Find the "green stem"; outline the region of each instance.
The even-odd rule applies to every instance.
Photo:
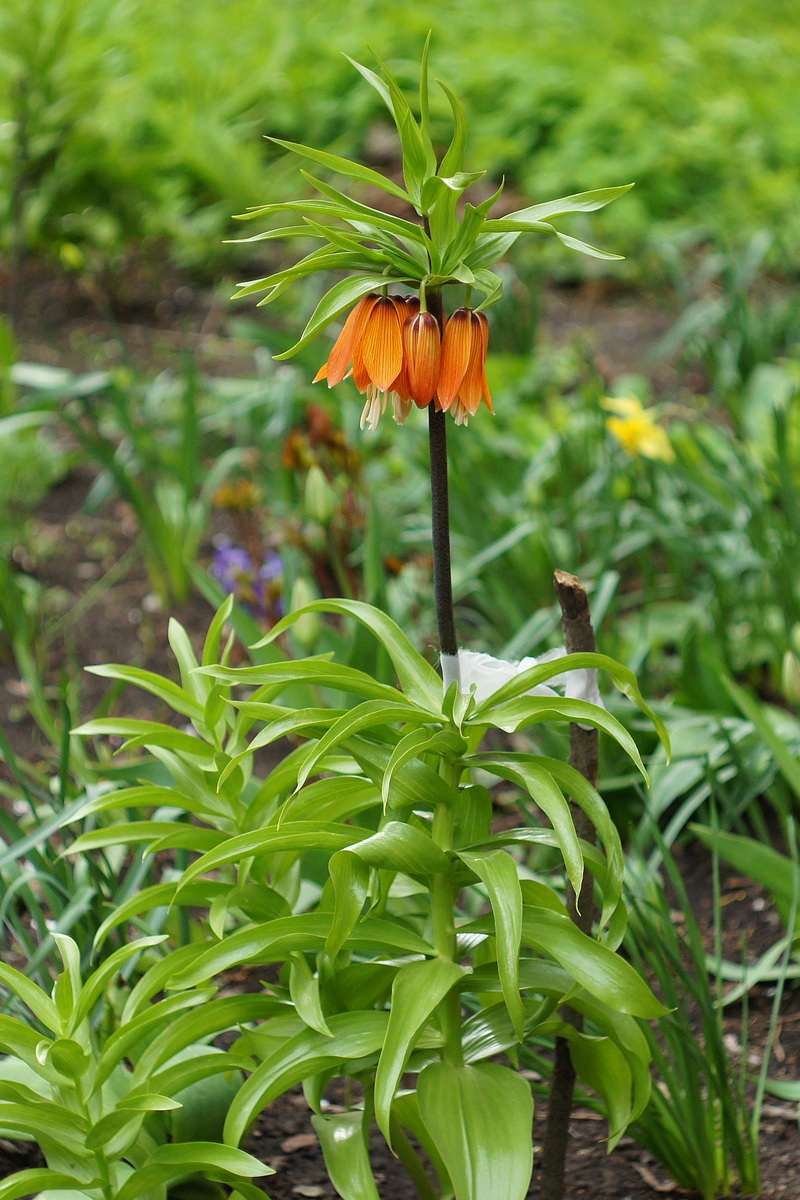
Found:
[[[454,920],[455,893],[451,874],[442,873],[431,877],[431,905],[434,948],[440,957],[452,962],[458,961]],[[444,1038],[443,1059],[454,1065],[461,1065],[463,1061],[461,1034],[461,1010],[459,993],[453,989],[440,1004],[438,1012]],[[452,849],[454,818],[454,804],[448,805],[440,804],[434,816],[432,834],[433,840],[443,851]],[[458,782],[457,773],[449,767],[442,770],[442,774],[452,786],[455,798]]]

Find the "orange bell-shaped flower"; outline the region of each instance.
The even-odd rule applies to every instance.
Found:
[[[445,411],[451,411],[457,424],[466,424],[470,416],[474,415],[483,399],[490,411],[494,412],[491,395],[485,373],[485,364],[488,345],[488,322],[484,314],[467,308],[459,308],[447,322],[442,341],[440,375],[438,389],[438,406]]]
[[[403,328],[404,362],[408,380],[409,396],[419,408],[424,408],[430,403],[436,393],[439,382],[441,355],[441,338],[438,322],[431,312],[419,312],[407,320]]]

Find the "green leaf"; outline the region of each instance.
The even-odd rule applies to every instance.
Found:
[[[427,1066],[419,1077],[417,1089],[421,1114],[442,1158],[453,1185],[456,1200],[524,1200],[530,1182],[533,1161],[532,1146],[533,1101],[529,1085],[511,1069],[494,1064],[464,1066],[439,1063]]]
[[[385,772],[381,789],[381,795],[384,811],[389,807],[393,780],[396,772],[408,762],[428,752],[451,756],[462,753],[468,748],[464,739],[455,736],[449,731],[431,731],[425,728],[418,728],[403,736],[391,754]]]
[[[537,762],[499,755],[482,757],[482,765],[494,770],[504,778],[516,783],[526,791],[551,822],[560,847],[570,882],[576,895],[579,895],[584,871],[583,858],[568,803],[550,772]]]
[[[649,779],[638,749],[630,734],[620,722],[603,708],[582,700],[533,696],[519,698],[500,704],[489,713],[484,713],[480,721],[473,715],[468,723],[475,725],[490,723],[510,734],[530,725],[552,720],[560,720],[590,725],[608,734],[622,747],[637,767],[647,784]]]
[[[388,1014],[376,1011],[361,1011],[332,1015],[328,1022],[332,1036],[327,1036],[309,1028],[283,1042],[276,1051],[262,1062],[245,1082],[231,1106],[225,1123],[224,1138],[228,1144],[239,1144],[251,1123],[262,1109],[291,1087],[323,1070],[375,1054],[382,1046],[388,1022]]]
[[[352,617],[368,628],[385,648],[391,659],[402,688],[408,699],[433,715],[441,715],[442,691],[441,679],[416,650],[398,625],[378,609],[359,601],[326,599],[312,603],[284,617],[257,646],[263,646],[275,640],[300,617],[309,612],[329,612]]]
[[[690,829],[706,847],[715,851],[737,871],[754,880],[766,889],[773,898],[784,926],[788,925],[796,894],[800,887],[800,869],[791,859],[765,844],[751,838],[691,823]],[[800,914],[797,914],[793,933],[800,936]]]
[[[403,822],[388,822],[381,830],[361,842],[335,854],[330,862],[329,869],[335,897],[333,921],[325,949],[333,959],[351,934],[361,913],[367,892],[368,868],[398,872],[417,878],[450,871],[450,863],[446,856],[427,834]]]
[[[558,1027],[557,1033],[569,1040],[571,1057],[578,1077],[590,1088],[602,1097],[609,1126],[608,1152],[615,1148],[631,1120],[632,1074],[621,1051],[609,1038],[591,1036],[577,1031],[573,1026],[562,1022]]]
[[[53,1033],[57,1033],[61,1030],[62,1024],[57,1007],[46,993],[19,971],[12,967],[0,962],[0,981],[16,995],[42,1024]]]
[[[298,774],[298,788],[302,787],[318,765],[326,756],[353,735],[367,729],[401,722],[418,723],[429,721],[431,717],[401,699],[390,704],[385,701],[366,701],[341,716],[323,735],[312,749]]]
[[[666,1011],[645,982],[628,962],[605,946],[580,931],[569,917],[545,908],[524,906],[522,943],[534,947],[549,955],[562,965],[588,992],[615,1010],[648,1019],[661,1017]]]
[[[290,954],[289,990],[292,1002],[298,1014],[305,1023],[313,1029],[327,1036],[332,1036],[323,1011],[320,1000],[319,979],[313,974],[303,954],[299,952]]]
[[[553,230],[561,242],[566,246],[577,251],[598,259],[608,261],[618,261],[624,259],[624,256],[616,253],[605,251],[581,240],[569,235],[563,233],[557,230]]]
[[[273,137],[270,140],[292,152],[316,162],[334,172],[367,183],[411,204],[412,200],[408,193],[381,174],[362,165],[331,153]]]
[[[462,978],[464,971],[458,964],[440,958],[405,966],[396,976],[392,989],[392,1000],[385,1040],[376,1072],[374,1098],[376,1122],[391,1147],[391,1109],[397,1087],[419,1034],[438,1005]]]
[[[608,674],[617,689],[641,710],[654,725],[659,738],[668,754],[670,746],[669,736],[663,721],[644,699],[640,691],[635,675],[628,668],[606,655],[595,653],[578,653],[566,655],[535,666],[519,674],[500,688],[475,710],[474,719],[477,724],[497,706],[520,696],[557,675],[573,670],[588,669],[601,670]]]
[[[117,1193],[116,1200],[137,1200],[151,1190],[189,1174],[194,1174],[205,1169],[220,1171],[235,1178],[258,1178],[275,1173],[272,1169],[241,1150],[211,1142],[192,1142],[184,1144],[163,1145],[156,1148],[144,1164],[127,1179]]]
[[[310,1120],[321,1145],[329,1178],[342,1200],[380,1200],[372,1171],[363,1129],[364,1115],[360,1110],[323,1116],[314,1114]]]
[[[203,706],[199,703],[182,688],[168,679],[146,670],[131,666],[116,664],[105,664],[94,666],[87,666],[86,670],[99,676],[131,683],[154,695],[175,711],[192,719],[202,722],[203,716]],[[71,730],[74,735],[79,736],[83,735],[83,726]]]
[[[740,711],[755,727],[761,738],[772,754],[779,769],[798,801],[800,801],[800,761],[791,751],[787,744],[774,729],[767,716],[767,709],[756,701],[754,697],[723,675],[721,681]]]
[[[280,826],[249,832],[225,839],[222,843],[187,867],[180,883],[180,890],[199,876],[227,865],[258,854],[313,850],[338,851],[361,839],[371,837],[373,830],[349,825],[314,821],[286,821]]]
[[[523,901],[516,863],[503,849],[485,852],[460,851],[458,857],[476,874],[487,889],[494,917],[498,967],[503,996],[519,1042],[524,1038],[524,1013],[519,985],[519,957],[522,928]]]
[[[449,101],[453,117],[454,132],[450,145],[439,166],[439,175],[445,177],[451,176],[463,170],[464,152],[468,133],[466,114],[459,98],[444,82],[436,80]]]
[[[288,350],[274,356],[276,360],[282,361],[292,357],[311,341],[331,322],[359,299],[392,281],[390,276],[383,274],[359,274],[340,281],[331,288],[319,302],[300,339]],[[266,645],[270,638],[256,645]]]
[[[17,1172],[0,1184],[0,1200],[17,1200],[45,1191],[73,1191],[85,1196],[87,1188],[86,1181],[81,1182],[73,1177],[57,1171],[45,1168],[35,1168]]]
[[[231,967],[250,961],[261,963],[280,961],[290,952],[296,950],[317,952],[323,949],[330,932],[332,916],[329,912],[294,915],[248,928],[226,937],[216,946],[210,948],[194,947],[190,965],[184,966],[170,978],[170,988],[181,989],[194,986]],[[382,947],[384,953],[395,950],[405,953],[429,955],[434,954],[431,946],[411,930],[397,923],[369,916],[360,922],[349,940],[354,949]]]
[[[504,217],[490,223],[493,231],[500,231],[506,228],[506,222],[511,223],[508,228],[530,225],[534,227],[540,222],[556,217],[578,212],[594,211],[603,207],[631,189],[635,185],[631,184],[585,192],[542,203],[511,213]]]

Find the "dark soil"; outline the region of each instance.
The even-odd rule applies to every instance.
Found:
[[[63,671],[80,676],[80,695],[74,719],[91,714],[106,693],[108,681],[74,670],[75,666],[117,661],[168,671],[166,617],[152,593],[141,560],[131,551],[136,531],[131,513],[120,501],[96,516],[81,510],[92,475],[79,469],[52,491],[39,510],[30,546],[18,552],[18,566],[43,584],[59,631],[41,646],[45,675],[55,695]],[[151,280],[142,281],[143,302],[131,296],[111,314],[91,291],[43,274],[26,298],[17,328],[21,358],[84,370],[125,360],[150,370],[174,363],[178,350],[196,352],[204,369],[249,373],[252,350],[225,336],[228,308],[209,293],[197,293],[178,280],[163,286],[153,311]],[[670,322],[660,308],[588,288],[579,293],[548,292],[544,308],[544,330],[555,341],[567,340],[580,329],[598,346],[598,366],[607,377],[643,367],[647,350]],[[627,1136],[612,1155],[605,1155],[603,1121],[587,1109],[574,1113],[568,1168],[568,1196],[585,1200],[650,1200],[679,1191],[659,1165]],[[303,1096],[297,1089],[278,1100],[261,1118],[247,1148],[279,1172],[262,1183],[273,1200],[333,1196]],[[800,1199],[800,1145],[794,1104],[766,1103],[761,1131],[764,1200]],[[773,942],[780,930],[768,900],[746,879],[729,876],[724,882],[725,948],[730,957],[738,958],[743,932],[754,955]],[[29,760],[51,759],[52,751],[28,714],[26,689],[8,656],[0,655],[0,722],[17,754]],[[792,988],[785,996],[771,1072],[773,1078],[800,1079],[800,988]],[[696,848],[680,862],[700,923],[708,930],[712,910],[709,860]],[[382,1200],[411,1200],[412,1191],[403,1170],[376,1135],[374,1161]],[[750,998],[748,1066],[755,1071],[768,1029],[771,998],[768,988],[755,988]],[[41,1160],[27,1148],[0,1140],[0,1179]],[[211,615],[206,603],[195,598],[175,614],[198,643]],[[164,715],[146,694],[130,688],[115,709],[132,717]],[[734,1007],[727,1015],[729,1053],[742,1054],[741,1009]],[[546,1105],[538,1106],[533,1141],[540,1146]],[[529,1196],[539,1194],[536,1170]]]

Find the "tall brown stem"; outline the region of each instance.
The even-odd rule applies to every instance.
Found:
[[[575,1073],[567,1038],[557,1037],[556,1041],[553,1076],[542,1153],[541,1200],[563,1200],[566,1158],[575,1079]],[[562,629],[567,653],[595,652],[596,646],[587,594],[577,577],[556,569],[554,583],[562,614]],[[598,779],[598,735],[595,728],[586,729],[573,722],[570,726],[570,765],[578,771],[595,787]],[[593,917],[593,878],[586,870],[578,898],[570,888],[568,896],[568,909],[573,922],[585,933],[590,933]],[[594,832],[590,821],[577,805],[570,803],[577,836],[588,841],[593,840]],[[566,1007],[560,1015],[578,1030],[582,1029],[582,1015]]]

